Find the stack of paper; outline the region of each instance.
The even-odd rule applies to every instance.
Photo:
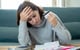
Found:
[[[55,50],[59,49],[60,45],[58,41],[54,41],[56,42],[51,42],[45,43],[42,45],[36,45],[34,49],[35,50]]]

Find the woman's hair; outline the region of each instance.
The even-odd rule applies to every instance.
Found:
[[[21,4],[20,5],[17,11],[17,25],[19,25],[20,19],[20,14],[26,6],[30,6],[28,7],[32,8],[33,12],[34,10],[38,10],[40,15],[41,20],[42,19],[43,11],[44,10],[34,4],[28,1],[25,1]],[[32,26],[31,24],[27,22],[27,26],[29,27],[33,27]]]

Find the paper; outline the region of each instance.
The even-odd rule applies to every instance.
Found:
[[[52,42],[45,43],[42,45],[36,45],[34,49],[35,50],[57,50],[58,49],[60,45],[58,41],[56,41]]]

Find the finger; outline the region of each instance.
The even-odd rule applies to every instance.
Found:
[[[55,15],[51,12],[50,13],[50,17],[51,15],[54,19],[55,17]]]
[[[32,16],[33,16],[33,12],[31,10],[28,15],[27,13],[26,15],[27,17],[25,18],[28,18]]]
[[[31,11],[30,7],[28,7],[25,12],[21,12],[25,15],[25,17],[29,15],[32,10]]]
[[[24,8],[22,12],[25,12],[28,8],[28,6]]]
[[[33,16],[33,12],[32,12],[27,16],[31,16],[29,17]]]
[[[32,8],[28,7],[28,8],[23,12],[28,13],[28,11]]]
[[[32,10],[29,6],[25,12],[26,13],[30,13],[31,10],[32,12]]]
[[[29,6],[28,11],[27,9],[25,13],[26,17],[28,15],[32,12],[32,10]]]
[[[32,9],[28,9],[30,10],[27,12],[25,12],[29,15],[32,11]]]

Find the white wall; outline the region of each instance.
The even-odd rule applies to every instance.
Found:
[[[80,7],[80,0],[65,0],[65,7]]]
[[[52,6],[55,7],[56,7],[56,0],[52,0]]]
[[[0,1],[0,9],[1,7],[1,0]],[[26,0],[24,1],[28,1],[30,0]]]
[[[64,8],[65,7],[80,7],[80,0],[63,0],[64,3],[62,4]],[[57,6],[56,5],[56,0],[52,0],[53,7]],[[0,1],[0,8],[1,6],[1,0]],[[24,1],[28,1],[30,0],[26,0]]]
[[[29,0],[24,0],[27,1],[31,1]]]
[[[80,7],[80,0],[70,0],[70,5],[68,6],[73,7]]]

